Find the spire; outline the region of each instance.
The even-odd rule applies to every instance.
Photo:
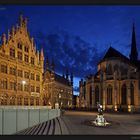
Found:
[[[18,23],[16,23],[16,32],[17,32],[19,28]]]
[[[11,34],[10,36],[10,30],[8,28],[8,42],[10,39]]]
[[[39,51],[37,49],[37,62],[39,65]]]
[[[22,27],[23,23],[23,18],[21,13],[20,15],[20,27]]]
[[[6,35],[7,34],[3,33],[2,42],[3,45],[7,44],[6,43]]]
[[[32,36],[31,41],[31,47],[33,50],[34,44],[34,38]]]
[[[133,24],[132,36],[131,49],[130,57],[131,63],[132,61],[135,65],[136,63],[138,58],[138,54],[136,46],[136,42],[135,29],[134,22]]]
[[[41,53],[40,58],[41,56],[40,60],[44,60],[44,51],[42,47],[41,49]]]
[[[26,28],[27,26],[27,24],[28,20],[25,16],[24,20],[24,24]]]

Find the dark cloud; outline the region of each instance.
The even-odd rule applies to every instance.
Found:
[[[50,33],[46,35],[41,32],[38,32],[35,37],[37,38],[38,42],[38,46],[43,46],[45,51],[45,56],[49,56],[50,59],[54,59],[56,67],[56,71],[60,73],[66,72],[65,71],[67,67],[71,73],[73,70],[74,76],[79,77],[83,77],[91,73],[95,73],[97,65],[102,56],[105,52],[106,51],[98,51],[97,46],[95,45],[93,45],[83,39],[79,36],[74,36],[69,34],[68,32],[60,30],[60,31]]]

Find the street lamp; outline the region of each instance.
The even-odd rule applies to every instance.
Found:
[[[24,90],[24,86],[26,83],[26,81],[24,80],[22,81],[23,87],[23,92]]]

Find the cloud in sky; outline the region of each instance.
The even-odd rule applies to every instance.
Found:
[[[95,46],[86,41],[79,36],[76,36],[70,35],[68,32],[61,30],[58,31],[53,32],[50,34],[46,35],[40,32],[41,33],[36,34],[35,38],[36,37],[38,41],[38,45],[36,46],[43,46],[45,51],[45,56],[47,56],[48,55],[50,59],[54,59],[56,66],[56,71],[57,71],[60,73],[66,72],[65,71],[67,67],[71,73],[72,71],[76,77],[83,77],[90,73],[92,73],[96,71],[96,68],[97,64],[101,58],[102,56],[103,58],[102,54],[106,51],[102,50],[98,51],[97,48],[96,43]]]

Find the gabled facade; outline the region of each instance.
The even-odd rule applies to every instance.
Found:
[[[63,75],[63,76],[60,75],[55,72],[55,66],[53,60],[51,65],[49,62],[49,59],[47,58],[46,66],[46,70],[44,74],[43,89],[43,101],[44,105],[51,105],[54,109],[57,105],[61,108],[70,108],[72,107],[73,93],[73,75],[72,73],[69,79],[68,71],[66,72],[66,76]]]
[[[9,29],[7,35],[5,32],[2,36],[2,43],[0,47],[0,105],[42,105],[42,88],[43,78],[42,76],[44,72],[44,53],[42,48],[41,52],[40,52],[36,50],[36,45],[35,47],[34,39],[30,37],[28,32],[27,25],[27,18],[23,18],[21,14],[20,19],[20,21],[19,25],[13,26],[11,32]]]

